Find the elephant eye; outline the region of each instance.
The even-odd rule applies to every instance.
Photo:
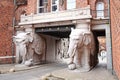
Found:
[[[24,41],[26,40],[21,40]]]

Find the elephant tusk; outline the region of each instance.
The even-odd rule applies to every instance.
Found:
[[[71,56],[73,58],[75,55],[76,50],[77,46],[76,45]]]

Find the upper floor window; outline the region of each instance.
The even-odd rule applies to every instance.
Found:
[[[47,9],[47,0],[38,0],[38,13],[43,13],[48,11],[46,11]]]
[[[59,0],[50,0],[52,1],[51,4],[51,11],[58,11],[59,9]]]
[[[67,9],[75,9],[76,7],[76,0],[67,0]]]
[[[104,3],[102,2],[97,2],[96,7],[97,14],[97,18],[104,18]]]

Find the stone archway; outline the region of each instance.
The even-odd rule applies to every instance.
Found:
[[[71,28],[73,28],[76,26],[72,25],[66,25],[62,26],[51,26],[53,27],[49,26],[50,27],[44,27],[36,28],[35,31],[37,34],[42,34],[46,39],[47,46],[46,53],[46,61],[51,62],[64,62],[63,59],[63,57],[65,57],[67,53],[68,44],[69,38],[68,40],[69,36],[70,32],[71,32]]]

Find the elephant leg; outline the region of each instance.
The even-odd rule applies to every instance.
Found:
[[[84,49],[84,53],[85,57],[84,55],[85,62],[84,67],[86,70],[90,70],[90,63],[89,65],[90,61],[90,52],[89,48],[85,47]]]
[[[78,68],[82,67],[81,60],[81,54],[77,52],[76,53],[74,57],[73,64],[74,62],[76,64],[76,68]]]
[[[16,46],[16,63],[19,63],[20,61],[20,53],[19,46]]]
[[[27,51],[26,50],[26,46],[23,47],[23,45],[22,47],[24,48],[22,48],[21,52],[22,56],[22,64],[24,64],[25,63]]]

